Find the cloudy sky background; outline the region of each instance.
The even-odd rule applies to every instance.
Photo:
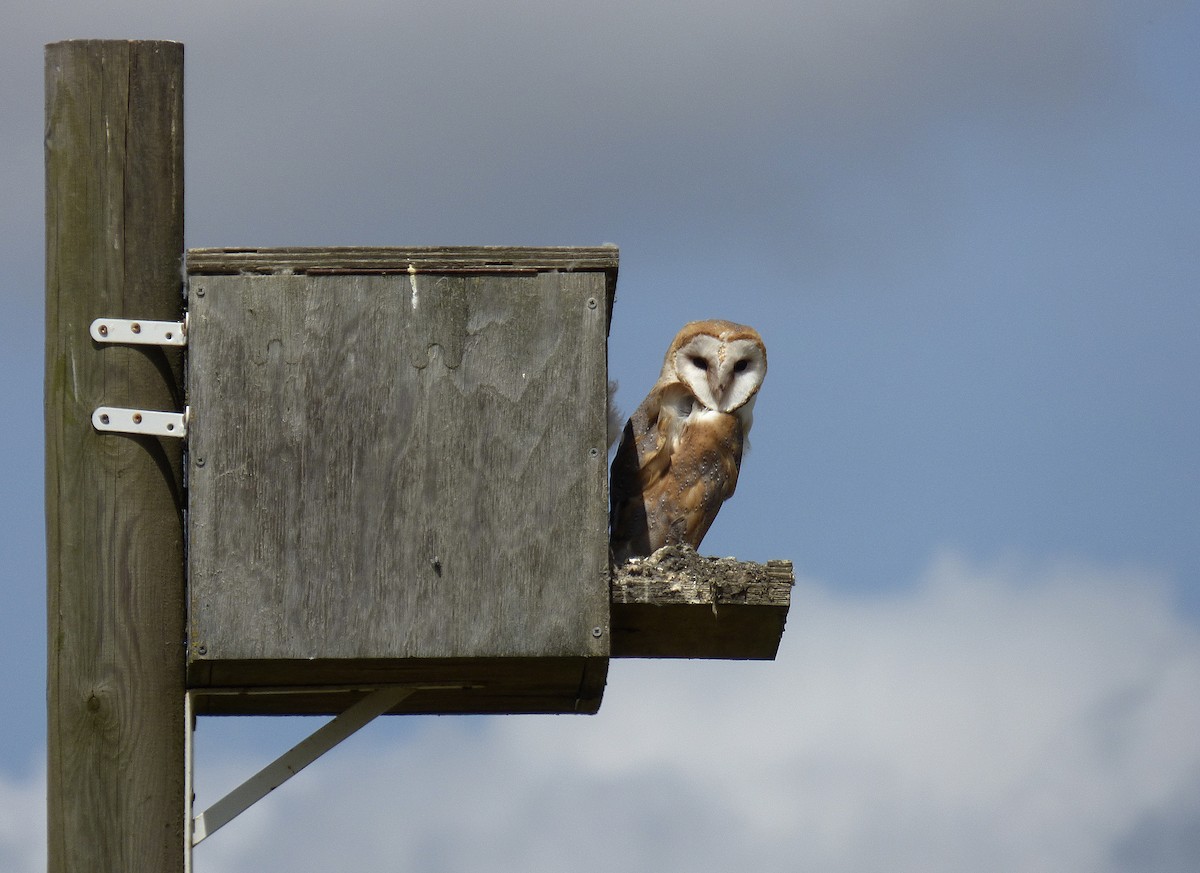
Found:
[[[1200,467],[1200,6],[1183,0],[856,0],[528,3],[42,3],[7,12],[0,40],[0,409],[4,496],[0,518],[0,869],[21,873],[44,869],[45,642],[41,426],[43,243],[43,44],[68,37],[176,38],[186,44],[187,241],[189,245],[620,244],[622,262],[609,354],[627,412],[653,381],[670,337],[686,319],[723,316],[759,327],[772,363],[737,495],[722,513],[703,550],[750,559],[793,558],[800,578],[776,663],[614,662],[598,716],[392,719],[376,723],[196,850],[197,873],[345,869],[541,871],[590,870],[1194,871],[1200,862]],[[199,727],[198,789],[202,808],[319,724],[312,720],[203,720]]]

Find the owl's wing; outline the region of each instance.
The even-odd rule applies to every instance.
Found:
[[[686,436],[675,455],[670,481],[664,482],[659,503],[664,520],[670,528],[666,541],[686,541],[697,549],[711,526],[724,502],[733,494],[737,483],[744,441],[741,422],[732,414],[707,415],[691,423]]]
[[[618,561],[632,555],[645,555],[651,552],[644,495],[653,492],[671,468],[672,456],[677,449],[686,419],[695,401],[688,390],[678,382],[665,385],[656,385],[627,422],[611,468],[610,483],[610,535],[613,554]]]
[[[697,402],[692,394],[682,383],[670,383],[651,392],[631,419],[636,445],[639,491],[643,492],[653,487],[658,480],[668,474],[681,441],[687,420]]]

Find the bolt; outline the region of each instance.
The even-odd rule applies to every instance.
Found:
[[[101,336],[107,336],[109,331],[107,325],[103,324],[99,326],[98,331]]]
[[[207,651],[207,646],[203,644],[199,644],[196,649],[197,653],[202,656],[206,655],[208,650]]]
[[[169,331],[165,333],[165,338],[170,341],[173,337],[173,333]]]
[[[134,322],[131,326],[131,331],[135,334],[139,334],[141,330],[140,323]]]
[[[600,638],[603,633],[602,627],[597,626],[592,629],[592,636],[595,638]]]
[[[135,412],[132,417],[133,423],[136,424],[142,424],[142,415]]]
[[[589,309],[595,309],[598,304],[596,298],[592,297],[588,299],[587,304]]]
[[[195,462],[197,467],[204,467],[206,462],[205,458],[201,457],[197,457]]]
[[[195,286],[195,293],[197,297],[204,297],[205,293],[205,288],[202,286]]]
[[[599,456],[599,451],[596,447],[589,448],[589,454],[590,458],[595,459]]]

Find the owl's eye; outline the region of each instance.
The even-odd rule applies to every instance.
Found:
[[[693,356],[690,361],[694,366],[703,371],[707,371],[708,367],[708,360],[698,356]]]
[[[735,373],[740,373],[746,370],[749,363],[747,359],[741,359],[735,363],[733,369]]]

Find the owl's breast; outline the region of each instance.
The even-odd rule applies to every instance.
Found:
[[[724,500],[734,492],[744,445],[744,428],[738,415],[699,407],[686,418],[671,464],[679,471],[680,478],[707,481],[720,495],[719,499]]]

